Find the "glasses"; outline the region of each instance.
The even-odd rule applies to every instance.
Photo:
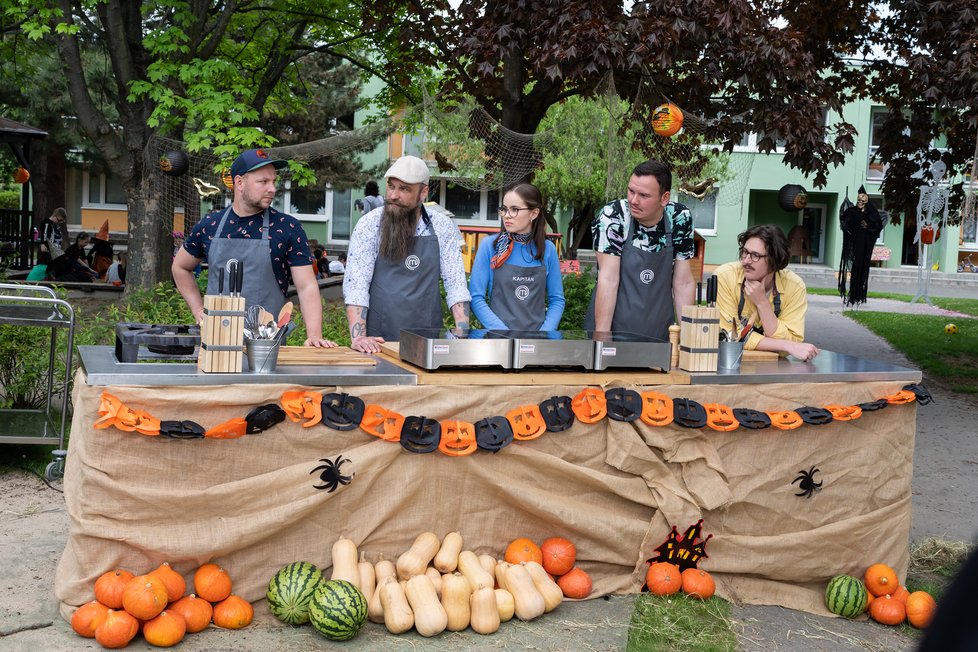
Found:
[[[741,260],[748,258],[753,262],[757,262],[762,259],[769,256],[766,254],[761,254],[748,250],[744,248],[740,248],[739,255]]]
[[[514,217],[518,217],[520,211],[525,210],[533,210],[529,207],[511,207],[499,206],[497,212],[500,217],[505,217],[511,215]]]

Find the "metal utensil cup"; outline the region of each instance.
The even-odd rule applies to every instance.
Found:
[[[738,370],[740,366],[744,351],[744,342],[719,341],[718,350],[717,366],[718,370]]]
[[[249,369],[253,373],[270,373],[275,371],[277,364],[277,360],[281,342],[276,339],[245,339],[246,353]]]

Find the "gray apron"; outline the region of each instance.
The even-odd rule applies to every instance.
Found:
[[[370,304],[366,321],[367,336],[380,337],[389,342],[399,341],[400,330],[414,328],[441,329],[443,322],[439,287],[440,271],[440,248],[429,217],[422,206],[422,217],[429,235],[414,236],[407,257],[401,261],[391,261],[381,256],[377,257],[369,290]]]
[[[269,226],[270,215],[268,208],[263,212],[262,238],[220,238],[231,209],[230,205],[223,215],[210,245],[207,258],[209,268],[207,294],[212,295],[219,294],[218,269],[225,268],[224,290],[228,293],[230,282],[226,268],[228,260],[237,259],[243,266],[243,278],[241,292],[246,301],[246,307],[253,305],[260,305],[274,315],[278,314],[285,302],[285,297],[276,279],[271,263],[270,231]]]
[[[612,332],[631,332],[666,341],[668,340],[668,328],[675,320],[672,290],[673,258],[673,246],[671,234],[671,220],[663,214],[666,246],[658,252],[646,252],[631,244],[635,220],[629,216],[629,227],[623,242],[616,305],[612,323]],[[585,330],[594,330],[595,319],[594,315],[595,297],[593,293],[584,324]]]
[[[546,312],[545,296],[546,292],[546,268],[542,266],[527,267],[505,263],[493,271],[493,281],[489,307],[510,330],[539,330],[545,320]]]

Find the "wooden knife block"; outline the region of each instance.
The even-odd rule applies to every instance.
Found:
[[[203,372],[226,373],[238,373],[242,371],[243,361],[243,344],[245,305],[244,296],[206,295],[204,299],[204,319],[200,329],[201,344],[198,357],[198,369]]]
[[[718,361],[719,331],[719,310],[715,308],[691,305],[684,307],[682,312],[679,343],[679,369],[692,372],[703,371],[717,371]]]

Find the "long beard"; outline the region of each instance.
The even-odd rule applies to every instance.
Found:
[[[380,246],[380,255],[388,260],[397,261],[404,260],[410,252],[412,241],[416,228],[418,207],[408,208],[391,203],[385,203],[381,223]]]

